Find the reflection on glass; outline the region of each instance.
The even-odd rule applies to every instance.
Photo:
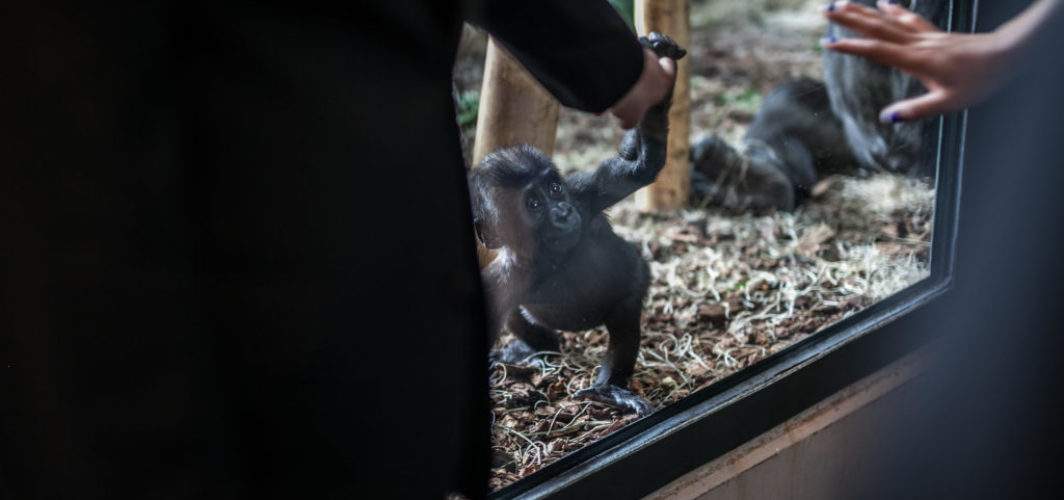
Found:
[[[822,54],[816,44],[828,29],[818,11],[822,0],[721,0],[693,3],[691,25],[691,121],[694,187],[691,207],[676,213],[642,214],[629,199],[609,210],[616,233],[638,246],[651,267],[652,281],[643,311],[641,348],[631,389],[660,409],[927,277],[934,199],[933,142],[925,124],[880,124],[877,117],[892,89],[917,90],[906,77],[863,62]],[[491,371],[494,406],[492,489],[505,486],[633,421],[636,416],[570,397],[594,381],[608,338],[604,327],[589,331],[561,332],[562,353],[540,353],[526,365],[496,365]],[[623,133],[610,118],[562,110],[554,160],[564,173],[594,168],[615,153]],[[479,85],[476,57],[465,57],[456,66],[456,88],[465,100]],[[840,101],[841,94],[861,98]],[[503,334],[500,345],[513,339]]]

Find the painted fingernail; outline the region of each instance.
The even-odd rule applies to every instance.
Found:
[[[831,12],[835,11],[835,3],[833,2],[822,7],[822,9]]]
[[[901,117],[899,112],[895,111],[896,112],[885,112],[881,114],[879,118],[882,123],[896,123],[902,121]]]
[[[826,36],[828,37],[821,38],[821,43],[824,44],[829,44],[837,42],[837,38],[834,36]]]

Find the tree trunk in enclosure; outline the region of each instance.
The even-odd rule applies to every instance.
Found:
[[[690,114],[689,57],[678,61],[677,77],[669,119],[668,158],[665,166],[654,183],[638,191],[636,201],[643,211],[655,211],[675,209],[687,205],[690,187],[689,144]],[[652,30],[667,35],[684,48],[690,49],[689,19],[690,15],[690,0],[635,0],[635,26],[639,35],[644,36]]]
[[[529,144],[550,157],[553,152],[558,121],[559,107],[557,102],[517,61],[492,39],[487,50],[472,163],[476,165],[489,153],[503,147],[518,144]]]

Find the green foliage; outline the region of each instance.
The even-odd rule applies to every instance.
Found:
[[[823,46],[821,44],[821,38],[818,34],[818,36],[814,37],[811,43],[811,49],[814,53],[818,54],[822,54],[824,50]]]
[[[732,89],[720,94],[716,97],[718,105],[724,106],[729,104],[739,108],[757,111],[756,110],[760,107],[763,96],[757,90],[751,89]]]
[[[465,128],[476,124],[479,110],[479,91],[475,90],[467,90],[456,95],[455,98],[457,113],[457,120],[460,128]]]
[[[630,26],[634,28],[634,0],[610,0],[610,4],[614,7]]]

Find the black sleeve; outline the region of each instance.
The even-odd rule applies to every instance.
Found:
[[[524,0],[486,0],[478,16],[470,20],[488,31],[564,106],[592,112],[601,112],[616,103],[635,84],[643,69],[642,50],[635,35],[622,18],[606,0],[546,0],[535,2]]]

